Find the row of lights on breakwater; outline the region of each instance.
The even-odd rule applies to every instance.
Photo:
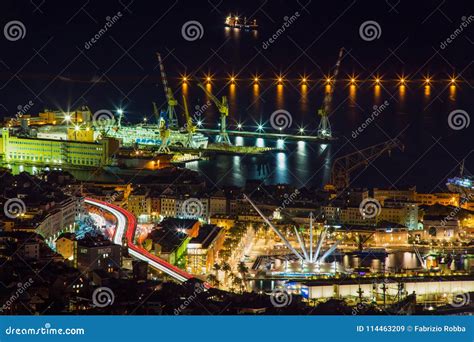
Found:
[[[447,78],[436,79],[432,76],[426,75],[419,79],[411,78],[402,75],[392,79],[386,79],[381,76],[375,76],[369,79],[359,79],[357,75],[352,75],[347,78],[342,80],[343,82],[353,86],[364,83],[370,83],[376,86],[385,83],[395,83],[399,86],[404,86],[410,83],[417,83],[426,86],[430,86],[435,83],[439,83],[454,86],[461,82],[457,76],[452,75]],[[225,81],[229,84],[235,84],[242,82],[258,85],[261,83],[270,81],[277,85],[282,85],[286,82],[297,82],[301,85],[307,85],[314,82],[332,86],[334,79],[328,76],[323,78],[315,79],[311,79],[307,76],[303,75],[297,79],[293,79],[287,78],[283,75],[278,75],[274,78],[269,79],[256,75],[246,79],[241,79],[234,75],[230,75],[229,77],[222,79],[215,78],[211,75],[207,75],[198,80],[206,84],[211,84],[215,81]],[[187,75],[181,75],[181,84],[188,84],[190,83],[195,79]]]

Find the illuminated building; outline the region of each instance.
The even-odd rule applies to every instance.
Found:
[[[321,209],[324,215],[325,220],[329,223],[336,223],[341,222],[340,217],[341,212],[341,208],[336,206],[329,205],[327,206],[322,206]]]
[[[189,219],[169,218],[165,218],[159,225],[162,229],[167,231],[184,233],[189,236],[193,238],[198,236],[200,227],[201,225],[199,221],[195,219]]]
[[[57,165],[88,167],[100,167],[108,165],[112,162],[112,157],[118,149],[119,145],[117,140],[110,138],[106,138],[96,142],[86,142],[81,140],[87,140],[90,135],[86,132],[76,135],[72,132],[67,133],[75,136],[76,140],[65,140],[43,139],[14,136],[10,135],[9,129],[2,129],[2,135],[0,143],[0,156],[4,162],[11,163],[21,163],[35,165],[52,166]]]
[[[459,204],[460,198],[459,194],[455,193],[437,193],[427,194],[417,193],[415,197],[416,202],[421,205],[433,205],[438,204],[446,206],[451,205],[458,206]]]
[[[378,222],[385,221],[400,224],[406,227],[410,230],[418,229],[418,205],[414,202],[405,201],[385,200],[384,205],[378,216],[376,218]]]
[[[100,137],[100,133],[98,131],[94,130],[89,127],[77,126],[72,127],[60,126],[55,126],[45,125],[47,126],[38,127],[37,130],[36,138],[42,139],[55,140],[79,141],[82,142],[93,142],[97,141]]]
[[[159,195],[162,192],[155,191],[153,192],[152,192],[150,196],[151,216],[152,219],[157,217],[160,215],[161,209],[161,199]]]
[[[227,215],[215,214],[217,215],[212,215],[210,218],[210,223],[216,225],[225,229],[228,230],[235,225],[236,220],[235,216]]]
[[[426,215],[423,219],[423,239],[426,241],[447,241],[452,240],[457,238],[460,230],[459,223],[458,219],[454,218],[448,220],[446,216],[428,216]]]
[[[352,207],[342,208],[340,211],[340,219],[342,224],[350,225],[371,226],[376,226],[376,217],[367,217],[361,214],[361,209],[357,206],[358,207]]]
[[[418,206],[415,202],[387,200],[384,201],[384,206],[372,217],[362,215],[361,210],[359,206],[342,208],[340,212],[340,219],[342,224],[364,226],[374,226],[378,223],[384,221],[403,225],[411,230],[418,229]]]
[[[186,233],[164,228],[154,230],[149,234],[148,239],[144,242],[147,244],[151,244],[151,252],[157,256],[173,265],[177,265],[183,262],[186,252],[188,243],[191,238]]]
[[[198,236],[190,240],[187,246],[187,271],[190,273],[200,275],[208,275],[217,259],[219,250],[222,248],[225,237],[225,230],[214,225],[203,225],[199,230]]]
[[[75,234],[73,233],[63,233],[57,238],[55,243],[56,245],[56,249],[57,253],[61,254],[65,260],[66,259],[73,260],[76,252],[76,241]]]
[[[45,209],[46,214],[36,228],[35,232],[46,238],[50,238],[63,231],[72,231],[75,227],[75,221],[82,210],[83,202],[82,198],[72,197],[67,197],[67,198],[52,205]]]
[[[224,192],[225,191],[220,190],[211,195],[211,196],[209,200],[209,211],[211,215],[220,214],[224,214],[228,213],[227,198]]]
[[[174,194],[166,193],[165,194],[166,190],[165,190],[162,195],[160,201],[160,212],[162,216],[167,217],[173,217],[177,216],[177,208],[176,204],[177,198]]]
[[[13,231],[34,232],[41,235],[46,239],[52,238],[63,231],[72,231],[75,227],[75,222],[77,217],[81,211],[82,205],[82,198],[66,197],[64,198],[57,198],[53,201],[40,202],[32,203],[30,199],[25,199],[27,211],[19,217],[15,218],[3,217],[0,214],[0,220],[4,222],[4,229],[8,232]]]
[[[337,298],[354,296],[354,294],[360,293],[360,296],[369,300],[383,300],[383,286],[386,290],[386,300],[391,301],[387,298],[398,298],[399,294],[399,288],[396,284],[401,284],[405,294],[416,293],[416,301],[422,301],[426,299],[432,300],[437,296],[446,301],[446,295],[454,296],[459,293],[459,288],[462,287],[463,291],[469,292],[474,291],[474,281],[469,279],[465,279],[457,281],[437,276],[436,278],[414,279],[408,278],[385,278],[383,282],[374,282],[373,279],[349,279],[339,280],[337,284],[324,284],[317,280],[310,280],[299,283],[302,296],[308,299],[317,299]],[[388,283],[393,286],[387,286]]]
[[[90,111],[85,108],[84,109],[71,112],[55,111],[46,110],[38,114],[38,116],[32,116],[28,114],[24,114],[20,116],[12,117],[13,118],[7,117],[4,121],[6,125],[12,127],[21,125],[21,120],[26,120],[29,126],[34,125],[57,125],[66,123],[75,124],[79,124],[89,122],[91,121],[92,115]]]
[[[396,227],[398,228],[393,228],[377,229],[374,234],[373,238],[374,242],[377,246],[382,245],[404,245],[408,244],[409,235],[409,231],[405,228],[400,228]]]
[[[374,188],[374,198],[379,201],[382,206],[383,206],[386,199],[390,199],[404,201],[414,201],[415,199],[416,190],[415,188],[411,188],[407,190],[389,189],[382,189]]]
[[[184,202],[188,200],[194,203],[199,207],[198,211],[199,217],[196,218],[207,219],[209,215],[209,198],[202,196],[191,196],[188,194],[184,194],[176,193],[173,189],[168,188],[161,193],[160,198],[160,215],[166,217],[173,217],[188,218],[189,214],[186,212],[186,208],[183,208],[188,204]]]
[[[147,219],[151,213],[151,199],[149,195],[149,191],[147,188],[139,187],[134,189],[128,198],[128,204],[127,209],[133,213],[140,221],[146,221],[146,217]]]

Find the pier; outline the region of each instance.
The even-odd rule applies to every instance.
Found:
[[[253,137],[258,138],[268,138],[288,140],[299,141],[309,141],[318,142],[326,144],[338,139],[334,137],[323,138],[316,136],[314,136],[299,134],[273,133],[269,132],[256,132],[236,130],[227,130],[227,134],[230,136]],[[197,131],[205,134],[216,135],[220,133],[220,129],[210,129],[199,128]]]

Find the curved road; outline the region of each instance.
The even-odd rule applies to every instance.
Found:
[[[136,219],[134,215],[126,210],[118,206],[102,201],[90,198],[86,198],[85,201],[88,205],[94,206],[106,211],[113,215],[118,220],[112,241],[116,244],[123,245],[125,240],[128,248],[129,254],[136,258],[146,262],[151,266],[169,275],[173,278],[181,282],[186,281],[194,277],[192,275],[178,268],[150,253],[142,247],[135,244],[134,240],[135,232],[137,225]],[[126,240],[123,239],[125,234]]]

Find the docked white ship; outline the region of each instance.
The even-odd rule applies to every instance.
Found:
[[[110,128],[107,132],[107,135],[121,140],[123,146],[129,146],[138,144],[141,145],[145,145],[160,146],[162,143],[162,139],[159,126],[155,124],[137,124],[135,125],[121,125],[117,127]],[[169,145],[174,146],[186,146],[189,138],[189,133],[185,131],[174,130],[170,130]],[[207,148],[208,142],[208,137],[207,137],[201,133],[196,132],[192,134],[192,143],[195,148]]]

